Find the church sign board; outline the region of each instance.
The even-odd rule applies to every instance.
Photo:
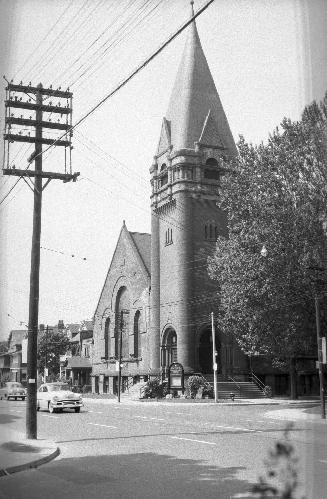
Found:
[[[183,393],[184,391],[184,369],[182,365],[182,364],[175,362],[169,366],[168,373],[168,385],[169,391],[176,389],[177,390],[182,390]]]

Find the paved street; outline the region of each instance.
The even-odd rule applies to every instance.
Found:
[[[241,497],[264,470],[263,461],[276,440],[281,439],[287,422],[295,419],[291,439],[296,448],[299,459],[300,477],[308,498],[325,499],[327,463],[327,424],[319,421],[314,422],[292,417],[292,408],[280,406],[228,406],[149,403],[117,403],[98,400],[86,403],[80,414],[70,413],[51,414],[44,412],[38,413],[38,437],[56,440],[61,450],[61,455],[53,461],[36,469],[1,478],[0,497],[13,498],[75,497],[164,498],[220,498]],[[11,428],[21,431],[25,430],[25,403],[0,401],[0,414],[1,432]]]

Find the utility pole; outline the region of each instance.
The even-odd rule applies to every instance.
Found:
[[[71,163],[72,111],[72,93],[68,91],[55,90],[51,88],[45,90],[41,83],[36,87],[30,85],[8,83],[6,90],[6,98],[5,103],[6,111],[4,139],[7,143],[7,167],[3,169],[3,174],[17,176],[23,179],[31,189],[34,195],[33,226],[31,257],[29,313],[27,359],[27,393],[26,416],[26,439],[37,439],[37,413],[36,409],[37,401],[37,344],[39,301],[39,279],[41,224],[42,192],[52,179],[60,179],[64,182],[75,181],[80,173],[72,174]],[[65,147],[65,173],[47,172],[42,171],[42,144]],[[35,161],[35,170],[23,169],[16,169],[15,165],[10,166],[9,157],[9,147],[12,142],[25,142],[35,144],[35,150],[28,159],[28,167]],[[69,134],[68,140],[48,138],[43,138],[43,128],[65,131],[64,135]],[[43,112],[66,117],[66,123],[52,122],[50,118],[43,120]],[[34,128],[36,133],[32,137],[30,132],[22,135],[23,129],[17,134],[11,132],[13,126]],[[44,104],[43,97],[53,97],[66,100],[67,106],[61,105],[61,100],[54,107],[51,102]],[[18,109],[24,113],[31,111],[35,111],[35,120],[30,116],[22,115],[18,118],[10,111]],[[69,151],[69,164],[70,172],[67,174],[67,147]],[[22,101],[26,95],[30,99]],[[43,178],[47,179],[43,186]],[[34,178],[34,182],[30,179]]]
[[[213,359],[213,363],[214,383],[214,393],[215,403],[219,402],[218,401],[218,397],[217,376],[217,367],[218,369],[217,362],[217,354],[216,347],[215,334],[214,319],[214,315],[212,311],[211,316],[212,337],[212,347],[213,351],[212,353]]]

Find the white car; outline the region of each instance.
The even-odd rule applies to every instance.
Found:
[[[82,396],[77,393],[73,393],[69,385],[64,383],[56,382],[54,383],[46,383],[41,385],[37,392],[37,410],[43,409],[47,410],[51,413],[59,411],[61,412],[65,409],[72,409],[78,414],[83,404]]]

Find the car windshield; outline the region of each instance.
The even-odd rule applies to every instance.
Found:
[[[20,388],[23,386],[19,383],[9,383],[8,385],[12,388]]]
[[[66,390],[70,390],[70,386],[67,384],[60,384],[56,385],[48,385],[48,391],[57,391]]]

